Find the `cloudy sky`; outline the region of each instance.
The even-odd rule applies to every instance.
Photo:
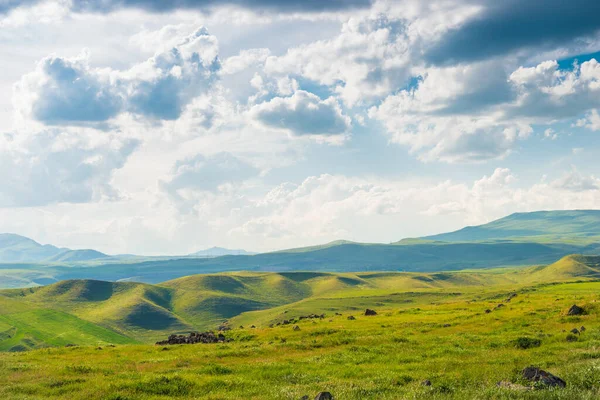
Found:
[[[26,235],[41,242],[77,248],[93,248],[110,253],[183,254],[214,245],[260,251],[314,244],[340,239],[373,242],[386,242],[483,223],[513,212],[546,209],[598,208],[600,202],[600,25],[598,0],[431,0],[180,0],[168,2],[157,0],[0,0],[0,231]]]

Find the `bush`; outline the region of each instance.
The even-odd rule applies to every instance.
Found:
[[[541,345],[541,340],[527,337],[520,337],[515,340],[515,347],[522,349],[527,349],[531,348],[538,347]]]

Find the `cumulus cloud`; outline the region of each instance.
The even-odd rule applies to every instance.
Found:
[[[575,65],[572,70],[560,70],[556,61],[546,61],[532,67],[520,67],[510,75],[509,80],[517,92],[517,98],[506,110],[506,118],[522,117],[545,122],[576,117],[594,108],[600,107],[600,63],[594,58],[579,65]]]
[[[273,56],[267,59],[265,70],[270,75],[298,75],[315,82],[330,87],[350,106],[360,102],[368,102],[374,98],[383,96],[403,85],[409,74],[410,51],[404,20],[390,20],[380,14],[367,18],[352,18],[344,24],[341,33],[333,39],[320,41],[288,50],[284,56]]]
[[[116,88],[111,85],[108,76],[95,73],[90,70],[88,63],[89,54],[85,52],[73,59],[64,59],[53,55],[41,60],[33,73],[27,74],[15,85],[15,97],[14,101],[21,113],[34,119],[48,124],[57,125],[71,122],[77,123],[105,121],[117,115],[122,110],[123,102]]]
[[[217,40],[204,29],[200,28],[190,35],[181,38],[175,46],[159,52],[147,60],[127,70],[93,69],[89,67],[87,51],[74,58],[47,57],[39,62],[35,71],[25,75],[15,86],[13,100],[17,110],[24,118],[30,118],[51,125],[70,125],[102,123],[126,112],[158,120],[173,120],[178,118],[187,104],[193,99],[207,92],[216,79],[220,66]]]
[[[350,118],[344,115],[340,106],[333,97],[323,100],[309,92],[298,90],[291,96],[286,98],[278,97],[267,102],[256,105],[251,109],[250,113],[256,120],[269,127],[287,130],[297,135],[337,135],[345,133],[350,129],[351,123]]]
[[[0,137],[0,207],[17,207],[40,206],[60,202],[81,203],[106,199],[113,200],[119,198],[121,194],[110,184],[113,173],[124,165],[129,156],[139,144],[136,140],[120,138],[112,133],[98,137],[98,132],[91,130],[82,130],[74,131],[54,129],[47,129],[33,134],[6,133]]]

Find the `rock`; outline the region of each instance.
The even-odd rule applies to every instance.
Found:
[[[501,388],[505,388],[506,389],[523,391],[528,390],[532,390],[532,388],[527,386],[522,385],[509,382],[505,381],[500,381],[502,382],[498,382],[497,386]]]
[[[570,332],[574,334],[578,334],[580,333],[578,329],[576,328],[575,328],[570,331]]]
[[[486,309],[485,312],[487,314],[488,314],[492,312],[490,309]]]
[[[572,316],[577,315],[583,315],[585,310],[583,308],[576,305],[573,305],[568,311],[567,315]]]
[[[422,387],[423,386],[432,386],[432,382],[430,380],[426,379],[421,382]]]
[[[257,326],[253,325],[252,324],[251,329],[255,329],[256,327]]]
[[[579,332],[584,332],[586,330],[585,326],[581,326],[579,330],[581,331]]]
[[[451,327],[451,324],[444,324],[443,327]]]
[[[241,325],[240,324],[239,329],[244,329],[244,327],[245,326]]]
[[[309,396],[307,395],[305,395],[301,397],[300,400],[309,400]]]
[[[355,317],[351,315],[352,316],[348,316],[347,319],[350,320],[356,320],[356,318]]]
[[[299,331],[300,329],[301,328],[297,325],[296,324],[293,328],[294,331]]]
[[[566,387],[566,382],[560,378],[550,373],[540,369],[536,367],[531,366],[525,368],[522,373],[523,374],[523,378],[532,382],[539,382],[549,387],[559,387],[563,388]]]
[[[314,400],[333,400],[333,397],[331,393],[329,392],[320,392],[315,398]]]
[[[493,309],[499,309],[505,307],[505,305],[503,304],[499,304]]]
[[[163,341],[156,342],[156,345],[163,345],[186,344],[190,344],[203,343],[207,344],[212,343],[222,343],[232,340],[226,338],[222,333],[218,333],[218,335],[211,331],[202,333],[192,332],[189,336],[183,335],[170,335],[167,340]]]
[[[377,312],[371,309],[366,309],[365,314],[363,315],[368,316],[373,316],[377,315]]]

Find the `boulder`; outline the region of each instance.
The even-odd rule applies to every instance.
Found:
[[[351,315],[352,316],[348,316],[347,319],[350,320],[356,320],[356,318],[355,317]]]
[[[574,305],[568,310],[567,315],[571,316],[580,315],[584,314],[585,310],[583,308],[576,305]]]
[[[560,378],[552,374],[541,369],[536,367],[531,366],[525,368],[522,372],[523,378],[531,382],[539,382],[549,387],[558,387],[562,388],[566,387],[566,382]]]
[[[576,328],[575,328],[570,331],[570,332],[574,334],[578,334],[581,332]]]
[[[377,312],[371,309],[366,309],[365,314],[363,315],[368,316],[373,316],[377,315]]]
[[[333,397],[331,393],[329,392],[320,392],[315,398],[314,400],[333,400]]]

